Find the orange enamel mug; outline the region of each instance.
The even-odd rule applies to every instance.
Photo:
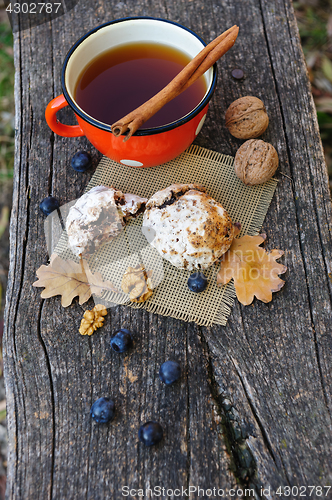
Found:
[[[123,143],[123,136],[115,137],[111,130],[111,125],[99,121],[84,111],[77,103],[74,96],[75,88],[79,76],[85,67],[100,54],[105,51],[123,44],[137,42],[151,42],[163,44],[175,48],[188,55],[191,59],[197,55],[206,44],[196,33],[181,25],[171,21],[148,17],[135,17],[115,20],[97,27],[78,40],[70,50],[65,59],[62,71],[62,85],[63,93],[51,101],[46,108],[45,117],[50,128],[58,135],[66,137],[86,136],[92,145],[104,155],[121,164],[134,167],[151,167],[160,165],[175,158],[191,145],[201,129],[205,119],[209,102],[215,89],[217,76],[217,69],[216,64],[203,75],[207,90],[202,99],[191,112],[174,122],[152,128],[141,128],[127,141]],[[71,107],[75,114],[78,124],[73,126],[59,122],[56,115],[58,111],[67,105]]]

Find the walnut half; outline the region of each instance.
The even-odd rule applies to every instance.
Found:
[[[84,313],[79,330],[80,335],[92,335],[98,328],[102,327],[104,322],[104,318],[107,314],[107,310],[105,306],[98,303],[92,310],[88,310]]]
[[[143,302],[147,300],[152,294],[152,285],[151,281],[152,271],[146,271],[143,266],[137,265],[139,266],[133,267],[129,266],[123,276],[121,286],[122,290],[129,295],[129,299],[133,302]]]

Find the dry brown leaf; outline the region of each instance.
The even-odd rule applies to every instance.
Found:
[[[265,233],[257,236],[251,236],[247,235],[240,238],[235,238],[230,248],[223,257],[217,277],[217,284],[227,284],[233,277],[236,292],[238,300],[244,305],[248,305],[252,303],[254,296],[258,299],[266,303],[272,301],[272,293],[280,290],[283,286],[285,282],[277,276],[286,272],[287,267],[276,262],[285,252],[275,249],[269,252],[260,246],[266,239]]]
[[[99,296],[105,291],[119,292],[110,281],[104,281],[99,272],[92,273],[89,268],[87,261],[83,260],[77,263],[72,260],[64,260],[58,256],[53,254],[50,259],[50,264],[41,266],[36,273],[39,280],[32,284],[36,287],[45,287],[41,294],[41,298],[48,298],[58,295],[62,295],[61,304],[64,307],[68,307],[76,296],[78,296],[80,306],[90,298],[92,294]]]

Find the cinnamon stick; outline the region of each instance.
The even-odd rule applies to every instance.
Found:
[[[201,76],[223,55],[233,46],[237,37],[239,28],[235,25],[216,38],[194,57],[172,81],[153,97],[112,125],[111,129],[116,138],[129,130],[128,134],[123,138],[124,142],[128,140],[142,125],[167,103],[173,99],[191,85]]]

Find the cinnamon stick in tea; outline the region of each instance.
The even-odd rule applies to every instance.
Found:
[[[234,45],[239,29],[236,24],[211,42],[194,57],[172,81],[153,97],[112,125],[111,129],[116,138],[129,130],[128,134],[124,138],[124,142],[128,140],[142,125],[167,103],[173,99],[191,85],[201,76]]]

